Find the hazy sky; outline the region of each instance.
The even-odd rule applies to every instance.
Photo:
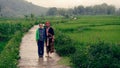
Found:
[[[52,7],[65,8],[70,8],[75,6],[82,5],[87,6],[92,5],[105,3],[114,5],[118,8],[120,8],[120,0],[26,0],[33,3],[34,4],[45,7]]]

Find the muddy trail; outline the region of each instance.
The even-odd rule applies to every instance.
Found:
[[[70,68],[70,67],[62,65],[59,65],[58,62],[60,59],[60,57],[55,53],[54,53],[50,55],[51,57],[52,58],[46,57],[46,49],[44,46],[44,54],[43,58],[39,58],[38,56],[37,49],[37,45],[35,39],[35,34],[36,30],[38,27],[39,26],[35,26],[29,30],[28,33],[26,33],[22,39],[22,41],[20,47],[20,57],[21,57],[19,61],[18,67],[21,68]]]

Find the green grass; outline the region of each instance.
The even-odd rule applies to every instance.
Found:
[[[99,41],[100,40],[111,43],[120,43],[120,37],[119,39],[120,31],[85,31],[87,32],[75,33],[69,33],[68,35],[73,39],[78,42],[85,43],[95,43]],[[107,33],[106,34],[106,32],[107,32]]]
[[[1,42],[0,43],[0,54],[1,52],[4,48],[7,42],[3,41]]]
[[[36,22],[33,20],[28,20],[16,18],[0,18],[0,68],[17,68],[18,61],[20,57],[19,56],[19,46],[21,42],[21,39],[24,33],[26,33],[32,26],[38,23],[39,22],[34,23]]]
[[[70,33],[71,32],[65,34],[69,35],[72,39],[74,39],[76,41],[84,43],[88,43],[95,42],[101,40],[106,41],[104,42],[116,43],[120,43],[120,37],[119,39],[120,31],[120,25],[108,25],[104,26],[100,26],[94,27],[89,27],[90,30],[77,31],[76,29],[76,32]]]
[[[73,41],[75,44],[74,45],[77,50],[78,53],[88,47],[89,47],[88,44],[88,43],[91,44],[99,42],[100,40],[109,43],[119,43],[120,45],[120,16],[79,16],[78,15],[77,20],[69,19],[65,19],[61,17],[45,17],[45,20],[40,21],[43,22],[50,21],[55,30],[60,30],[63,34],[64,35],[69,35],[70,38],[72,38],[72,41],[69,41],[68,38],[62,38],[62,36],[60,36],[63,41],[63,43],[64,42],[70,43],[66,45],[68,45]],[[1,65],[1,67],[3,67],[7,64],[5,64],[6,61],[8,65],[12,67],[11,65],[14,65],[16,68],[17,62],[17,61],[19,58],[18,53],[19,55],[19,49],[18,49],[20,42],[21,41],[16,42],[16,43],[11,42],[7,43],[6,42],[13,38],[15,32],[19,30],[21,31],[21,33],[27,32],[27,30],[35,24],[39,24],[37,23],[33,23],[35,22],[30,20],[18,19],[0,18],[0,36],[0,41],[1,39],[0,46],[0,50],[2,54],[0,54],[0,59],[3,61],[0,61]],[[69,56],[65,57],[61,57],[63,58],[57,63],[67,65],[72,65],[70,57]],[[11,34],[10,39],[4,42],[2,40],[5,38],[9,38],[10,32]],[[8,23],[6,24],[2,25],[4,24],[2,23]],[[20,36],[19,40],[22,38]],[[11,60],[13,61],[11,64]],[[11,41],[15,41],[15,38],[14,40]],[[9,56],[10,57],[5,57],[7,56]],[[60,42],[60,40],[57,41]],[[4,45],[8,44],[7,45],[7,46]],[[6,32],[3,31],[5,30]],[[56,33],[55,36],[57,35]],[[87,43],[87,46],[84,45],[86,45]],[[5,58],[3,59],[4,56]],[[57,45],[59,45],[58,43]],[[61,43],[60,45],[62,45]],[[83,60],[85,60],[84,58]],[[67,40],[65,41],[64,40]],[[15,47],[16,46],[18,47]],[[12,53],[9,53],[10,52]]]
[[[100,40],[102,40],[106,42],[113,43],[120,43],[120,37],[119,39],[120,31],[120,17],[118,16],[79,16],[77,20],[73,20],[63,23],[58,24],[54,27],[57,29],[58,29],[67,35],[68,35],[74,40],[78,42],[85,43],[95,43]]]
[[[73,64],[69,62],[71,61],[69,57],[62,57],[61,60],[58,61],[58,64],[62,65],[71,66]]]
[[[0,68],[17,68],[18,60],[20,58],[19,55],[19,46],[21,41],[22,35],[23,34],[19,31],[17,31],[14,35],[9,41],[4,48],[4,51],[3,49],[0,55],[0,61],[1,59],[0,64]]]
[[[77,20],[68,19],[66,22],[59,23],[53,26],[54,28],[54,29],[62,31],[60,32],[64,34],[67,36],[69,35],[69,36],[75,43],[74,45],[77,50],[76,53],[85,52],[82,54],[80,55],[82,55],[86,52],[83,51],[87,49],[85,48],[89,48],[91,45],[99,43],[100,41],[104,41],[104,43],[120,44],[120,37],[119,39],[120,35],[120,16],[81,16],[77,17]],[[70,56],[66,57],[64,57],[58,62],[61,64],[70,65],[73,63],[70,63],[71,59],[70,60]],[[87,62],[84,58],[83,60]],[[71,44],[71,42],[68,43]]]

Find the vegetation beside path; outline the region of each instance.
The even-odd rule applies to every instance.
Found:
[[[31,20],[19,19],[7,19],[9,18],[5,19],[4,18],[0,20],[0,48],[1,46],[0,51],[0,68],[17,68],[18,60],[20,58],[19,53],[19,48],[21,41],[22,38],[25,32],[26,33],[34,24],[35,26],[36,22]]]

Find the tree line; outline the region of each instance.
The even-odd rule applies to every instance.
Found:
[[[47,15],[53,16],[56,15],[65,16],[78,15],[112,15],[117,14],[115,15],[120,15],[120,8],[118,9],[116,9],[116,7],[112,5],[109,5],[105,3],[99,5],[89,6],[85,7],[81,5],[73,8],[68,9],[60,8],[53,7],[48,10]]]

